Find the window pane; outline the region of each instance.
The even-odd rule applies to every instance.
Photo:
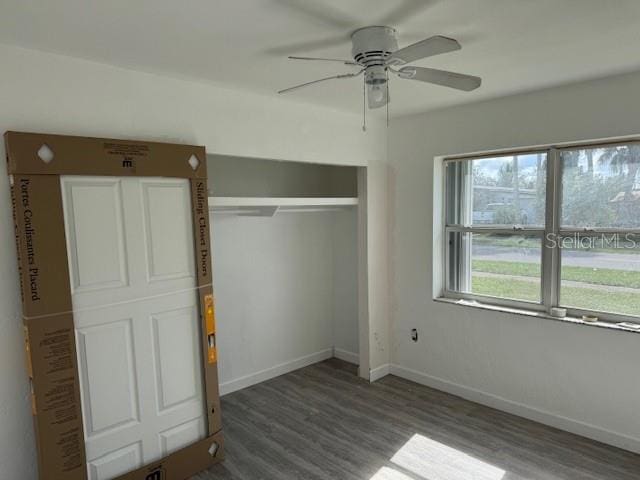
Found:
[[[446,184],[445,188],[446,198],[445,202],[446,212],[446,225],[465,225],[464,216],[466,192],[466,184],[465,180],[467,177],[466,173],[470,163],[466,161],[451,161],[446,163]]]
[[[640,316],[640,235],[625,234],[609,235],[595,237],[579,235],[563,238],[560,244],[562,260],[560,303],[564,306],[596,311]]]
[[[471,211],[469,222],[474,225],[490,224],[503,225],[523,225],[544,226],[545,221],[546,163],[546,153],[476,159],[471,161],[470,190],[471,199],[469,203]]]
[[[541,302],[541,238],[533,236],[466,233],[455,232],[449,235],[450,249],[449,259],[450,277],[450,289],[462,292],[501,298],[537,302]]]
[[[562,227],[640,228],[640,145],[627,145],[569,150],[562,151],[561,156],[563,174]]]

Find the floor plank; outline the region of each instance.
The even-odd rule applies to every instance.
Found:
[[[222,409],[226,460],[193,478],[200,480],[323,480],[327,479],[354,480],[640,480],[640,456],[468,401],[394,376],[388,376],[373,384],[356,377],[355,366],[336,359],[331,359],[222,397]]]

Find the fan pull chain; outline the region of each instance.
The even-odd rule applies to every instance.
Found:
[[[385,83],[386,91],[386,123],[388,129],[389,123],[389,104],[390,100],[389,93],[389,76],[388,69],[385,70],[386,74],[386,85]]]
[[[366,132],[366,78],[363,78],[363,124],[362,128],[363,132]]]

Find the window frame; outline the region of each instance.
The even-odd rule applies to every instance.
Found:
[[[638,316],[563,306],[560,298],[562,266],[560,242],[555,242],[555,248],[545,246],[550,234],[558,240],[578,234],[585,236],[595,236],[605,234],[632,234],[640,237],[640,229],[594,228],[562,228],[563,170],[561,153],[568,150],[605,148],[620,145],[640,144],[640,137],[604,140],[597,142],[585,142],[494,151],[475,154],[439,157],[443,163],[442,178],[442,209],[441,214],[442,254],[441,270],[443,282],[438,298],[453,300],[465,300],[491,306],[503,307],[548,314],[553,306],[567,309],[567,317],[580,318],[584,315],[597,316],[600,322],[640,324],[640,311]],[[515,226],[511,228],[500,225],[484,225],[480,226],[466,225],[462,222],[451,225],[447,223],[447,214],[451,206],[449,200],[447,165],[452,162],[465,162],[486,158],[542,153],[547,154],[545,213],[545,224],[541,226]],[[516,235],[535,236],[541,235],[541,289],[540,302],[534,302],[463,292],[450,289],[450,261],[451,247],[449,239],[452,232]]]

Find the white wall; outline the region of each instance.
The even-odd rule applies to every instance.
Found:
[[[300,363],[313,362],[332,356],[334,303],[333,214],[328,212],[281,214],[271,217],[245,217],[230,215],[212,214],[212,249],[219,353],[219,377],[221,393],[225,394],[283,372]]]
[[[207,152],[240,156],[337,164],[362,165],[386,158],[375,121],[366,134],[362,133],[360,116],[294,102],[283,98],[262,96],[242,91],[220,88],[211,84],[188,81],[133,71],[67,57],[0,45],[0,59],[2,63],[0,128],[5,129],[40,131],[51,133],[112,136],[207,145]]]
[[[221,393],[225,394],[294,369],[333,356],[334,346],[344,353],[358,354],[357,254],[356,223],[355,209],[343,212],[282,213],[271,217],[248,217],[212,214],[213,264],[219,353],[219,377]]]
[[[207,84],[187,81],[127,70],[81,60],[0,45],[0,131],[13,130],[140,139],[202,144],[211,152],[233,155],[327,163],[360,165],[385,161],[384,138],[377,133],[374,123],[366,135],[360,131],[360,118],[331,110],[222,88]],[[35,451],[22,343],[21,314],[8,182],[6,176],[0,174],[0,243],[4,246],[0,251],[0,390],[0,479],[36,479]],[[5,155],[0,146],[0,157]]]
[[[390,199],[393,221],[391,246],[393,294],[391,308],[393,336],[392,371],[458,394],[640,452],[640,374],[640,335],[437,303],[432,300],[432,269],[440,260],[439,254],[432,257],[434,225],[440,225],[440,219],[433,216],[434,156],[503,148],[636,134],[640,134],[640,74],[631,74],[407,117],[393,121],[389,142],[390,160],[392,164]],[[410,328],[419,329],[420,341],[414,344],[410,339]]]
[[[366,176],[366,194],[367,202],[366,224],[368,287],[368,330],[366,334],[369,340],[369,367],[371,380],[375,380],[387,374],[391,357],[390,344],[391,335],[389,325],[390,314],[389,293],[390,289],[389,250],[389,225],[390,221],[389,198],[388,194],[390,177],[388,165],[381,163],[368,165]],[[384,257],[377,252],[385,252]]]
[[[345,211],[334,213],[332,229],[333,237],[333,343],[338,357],[357,364],[359,351],[358,308],[358,280],[357,229],[357,210],[353,208]]]
[[[335,347],[337,357],[358,364],[358,302],[357,221],[356,208],[339,212],[280,213],[272,217],[247,217],[212,213],[212,253],[219,353],[219,377],[221,393],[226,394],[295,369],[333,356]]]

